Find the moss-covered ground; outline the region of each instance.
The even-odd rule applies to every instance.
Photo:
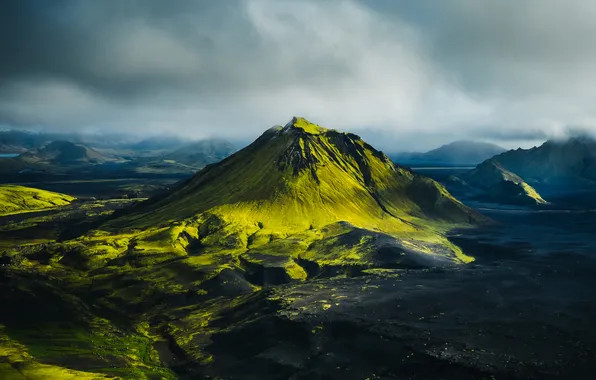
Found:
[[[7,215],[16,213],[36,211],[51,208],[56,208],[70,204],[75,198],[67,195],[38,189],[20,186],[10,185],[0,185],[0,215]]]

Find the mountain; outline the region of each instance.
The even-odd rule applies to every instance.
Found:
[[[0,153],[22,153],[32,149],[38,148],[51,141],[47,135],[41,134],[37,134],[21,131],[10,130],[8,131],[0,131]]]
[[[208,166],[170,193],[143,203],[129,214],[120,217],[99,228],[97,246],[86,251],[110,252],[110,258],[139,263],[149,259],[156,260],[155,252],[164,259],[173,256],[200,255],[206,267],[217,272],[224,268],[250,272],[247,277],[256,276],[253,283],[276,282],[307,278],[315,271],[339,267],[360,267],[383,266],[422,267],[463,263],[471,260],[443,236],[445,232],[455,227],[482,222],[484,218],[455,199],[438,183],[393,164],[388,158],[355,135],[326,129],[299,118],[294,118],[289,124],[268,130],[252,144],[219,163]],[[121,251],[114,251],[114,240],[120,241]]]
[[[395,161],[405,165],[427,164],[442,165],[475,165],[484,161],[507,150],[494,144],[482,142],[461,140],[450,143],[425,153],[401,153],[391,156]]]
[[[179,148],[185,145],[185,141],[181,138],[172,136],[154,136],[135,143],[128,146],[130,149],[138,151],[171,151]]]
[[[97,151],[84,145],[66,141],[54,141],[40,149],[28,152],[19,156],[18,159],[29,163],[68,164],[87,163],[95,164],[105,162],[107,158]]]
[[[28,211],[34,211],[66,205],[75,199],[70,196],[53,192],[28,187],[9,185],[0,185],[0,215],[4,215]]]
[[[505,204],[528,205],[539,205],[547,203],[537,191],[520,177],[504,168],[497,162],[492,160],[488,160],[461,176],[466,183],[484,191],[480,197],[487,200]]]
[[[483,199],[509,204],[545,204],[546,200],[538,193],[545,194],[547,199],[556,199],[565,203],[574,205],[593,204],[594,192],[596,188],[596,140],[588,137],[574,137],[566,140],[556,141],[551,139],[537,148],[513,150],[499,154],[479,165],[475,169],[449,181],[448,185],[450,189],[458,194],[462,194],[471,190],[481,190],[479,197]],[[464,185],[457,181],[465,181]]]
[[[596,181],[596,140],[588,137],[575,137],[562,141],[548,141],[539,147],[535,147],[527,150],[521,149],[509,151],[496,156],[492,160],[508,170],[515,173],[530,183],[538,183],[546,185],[567,186],[575,186],[579,184],[590,184]]]
[[[164,173],[162,174],[184,173],[191,175],[208,165],[221,161],[236,151],[235,147],[230,143],[224,140],[214,139],[207,139],[187,144],[172,152],[157,156],[139,157],[129,163],[130,166],[135,167],[136,173]]]
[[[214,139],[207,139],[188,144],[165,156],[166,160],[172,161],[199,168],[203,168],[207,165],[221,161],[235,152],[236,148],[230,143],[224,140]]]

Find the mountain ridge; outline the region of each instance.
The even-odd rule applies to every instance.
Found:
[[[596,182],[596,140],[591,137],[581,137],[573,137],[563,141],[548,140],[540,146],[529,149],[520,149],[508,151],[492,158],[506,169],[520,176],[527,181],[548,184],[555,184],[565,185],[565,182],[574,181],[583,182],[587,181]]]

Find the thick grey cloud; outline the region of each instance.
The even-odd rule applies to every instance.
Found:
[[[124,131],[155,133],[169,130],[198,137],[215,134],[242,137],[254,136],[271,125],[286,122],[292,115],[302,115],[328,127],[357,131],[385,149],[424,149],[457,138],[478,138],[510,145],[564,135],[570,131],[596,131],[596,40],[596,4],[588,0],[557,1],[553,0],[457,0],[404,2],[387,0],[303,1],[230,0],[226,1],[106,0],[59,0],[53,1],[15,0],[0,3],[0,125],[61,130]]]

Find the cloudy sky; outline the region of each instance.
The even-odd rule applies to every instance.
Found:
[[[443,0],[439,1],[353,0],[215,0],[85,0],[9,0],[0,2],[0,126],[15,128],[62,131],[110,131],[153,134],[169,131],[197,138],[215,135],[250,139],[274,124],[283,124],[297,114],[325,127],[354,131],[387,151],[427,149],[455,139],[477,139],[497,142],[507,147],[524,146],[552,137],[596,129],[596,2],[589,0]]]

